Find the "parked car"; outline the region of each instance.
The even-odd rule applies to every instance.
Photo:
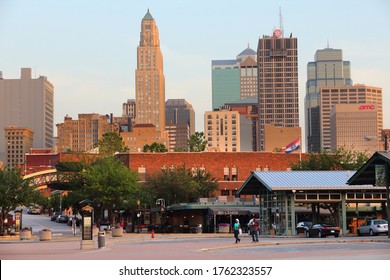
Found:
[[[38,206],[30,206],[28,209],[27,213],[30,214],[37,214],[37,215],[41,214],[41,208]]]
[[[374,220],[369,220],[362,223],[360,227],[359,226],[356,233],[360,236],[366,234],[373,236],[373,235],[377,235],[382,233],[387,234],[388,232],[388,221],[381,219],[372,219]]]
[[[329,236],[331,235],[335,237],[339,237],[340,232],[340,228],[339,227],[332,224],[324,223],[317,223],[319,224],[315,224],[309,228],[306,232],[306,237],[320,237],[318,238]]]
[[[60,213],[62,212],[56,212],[52,215],[54,216],[51,216],[50,220],[51,218],[51,221],[56,221],[57,217],[62,214]]]
[[[80,219],[77,217],[69,217],[68,222],[67,221],[68,226],[72,226],[72,223],[74,219],[76,223],[76,226],[80,226]]]
[[[59,223],[67,223],[69,219],[70,218],[66,215],[60,215],[56,218],[56,222]]]
[[[307,230],[312,226],[312,222],[308,221],[302,221],[297,224],[296,229],[297,233],[306,233]]]

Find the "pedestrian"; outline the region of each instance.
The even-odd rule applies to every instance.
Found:
[[[259,228],[259,223],[258,219],[255,218],[257,217],[253,217],[252,229],[251,233],[252,237],[252,242],[258,242]]]
[[[76,217],[73,217],[71,222],[73,235],[75,236],[76,234],[76,225],[77,227],[76,221]]]
[[[240,226],[239,219],[236,219],[234,225],[234,231],[235,243],[239,243],[240,241],[239,234]]]

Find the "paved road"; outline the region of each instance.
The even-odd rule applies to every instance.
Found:
[[[127,234],[123,237],[112,237],[108,234],[105,239],[105,248],[98,249],[98,243],[95,237],[95,248],[91,250],[80,250],[81,237],[77,236],[59,236],[50,241],[41,241],[37,239],[21,241],[17,239],[0,240],[0,260],[40,260],[44,259],[63,260],[165,260],[251,260],[255,259],[274,260],[384,260],[390,260],[390,241],[387,236],[367,237],[313,238],[261,237],[258,243],[253,244],[248,236],[243,238],[240,244],[235,244],[231,235],[222,234],[182,235],[162,235],[156,234],[154,238],[145,234]]]

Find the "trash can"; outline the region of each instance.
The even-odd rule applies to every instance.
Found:
[[[196,232],[198,233],[196,234],[201,234],[202,232],[202,224],[198,224]]]
[[[100,248],[104,248],[105,246],[105,231],[99,231],[98,236],[98,246],[99,250]]]

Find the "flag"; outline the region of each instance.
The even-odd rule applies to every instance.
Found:
[[[286,146],[285,153],[288,154],[292,152],[300,149],[300,140],[301,140],[299,136],[297,139],[290,143]]]

